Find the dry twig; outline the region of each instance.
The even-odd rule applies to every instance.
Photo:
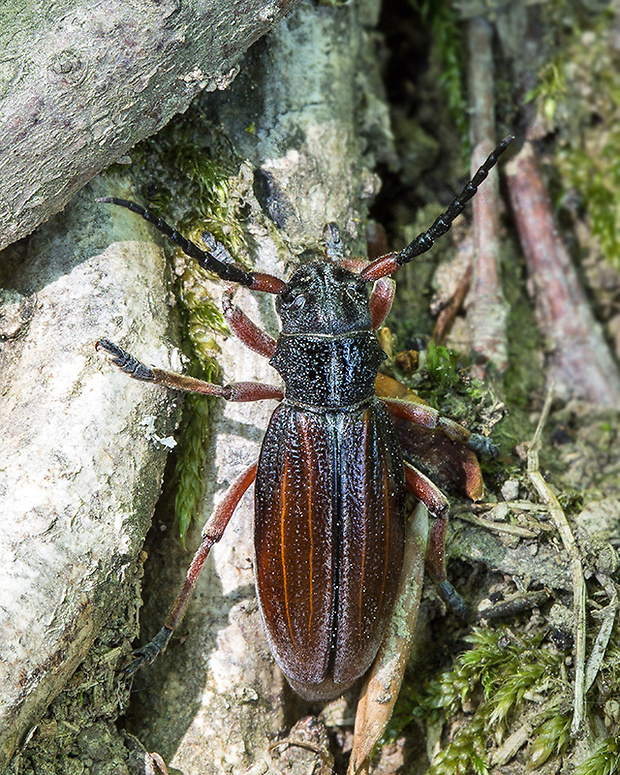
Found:
[[[498,171],[494,168],[472,202],[474,226],[475,257],[472,301],[468,314],[472,332],[472,349],[482,364],[489,364],[501,372],[507,367],[506,320],[507,310],[502,291],[499,269],[499,217],[498,213],[499,183]],[[495,110],[492,43],[493,27],[486,19],[477,16],[468,23],[468,36],[470,56],[469,75],[470,101],[472,105],[471,121],[473,137],[472,170],[476,170],[496,145],[494,116]]]
[[[505,167],[516,223],[528,268],[540,328],[549,345],[549,381],[557,385],[563,398],[574,397],[611,407],[620,407],[620,373],[593,315],[574,268],[555,226],[550,198],[545,188],[532,144],[527,141],[519,153]]]
[[[527,464],[529,478],[539,495],[548,506],[551,520],[560,534],[563,545],[570,557],[573,589],[573,607],[575,619],[575,674],[573,716],[571,731],[573,736],[581,735],[585,730],[587,720],[585,712],[585,695],[586,691],[585,676],[586,628],[586,591],[584,575],[579,550],[561,505],[539,470],[539,454],[542,432],[549,414],[553,397],[553,387],[548,392],[538,425],[528,453]]]

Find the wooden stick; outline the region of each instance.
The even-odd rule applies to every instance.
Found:
[[[571,734],[575,737],[585,732],[587,723],[585,693],[586,613],[586,592],[584,575],[578,547],[560,503],[540,472],[539,465],[539,454],[542,432],[547,420],[553,399],[553,388],[550,386],[536,431],[528,452],[527,463],[529,478],[539,495],[548,506],[551,519],[559,533],[565,549],[570,556],[573,588],[573,607],[575,619],[575,675],[573,713],[571,728]]]
[[[579,398],[610,407],[620,408],[620,373],[593,315],[572,263],[557,231],[552,214],[552,205],[544,184],[532,144],[527,141],[521,150],[505,167],[512,206],[529,273],[540,329],[548,344],[548,381],[556,385],[558,395],[563,398]]]
[[[507,310],[502,291],[499,267],[499,177],[496,169],[490,171],[486,182],[472,202],[474,223],[474,260],[471,302],[467,317],[472,331],[472,349],[479,364],[475,370],[478,377],[484,377],[487,364],[492,365],[496,371],[503,372],[507,366],[506,322]],[[472,107],[471,117],[473,150],[471,162],[472,170],[477,168],[495,146],[495,117],[493,53],[492,49],[493,27],[486,19],[477,16],[468,23],[469,67],[469,90]]]

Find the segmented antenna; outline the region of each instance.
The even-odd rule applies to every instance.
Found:
[[[487,177],[489,172],[497,163],[500,157],[514,139],[511,134],[503,139],[482,165],[456,198],[455,197],[447,209],[434,222],[429,229],[419,234],[412,242],[399,252],[380,257],[365,268],[361,274],[363,280],[374,280],[392,273],[416,257],[430,250],[436,240],[447,232],[458,215],[462,213],[466,205],[476,193],[479,187]]]
[[[97,202],[114,204],[128,209],[142,217],[146,221],[152,224],[175,244],[179,246],[185,254],[197,260],[203,268],[216,274],[223,280],[234,282],[249,287],[256,281],[254,276],[240,269],[233,264],[222,261],[210,253],[201,249],[197,245],[186,238],[160,218],[134,202],[114,197],[97,198]]]

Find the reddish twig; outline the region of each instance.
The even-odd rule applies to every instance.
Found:
[[[507,310],[502,291],[499,269],[499,217],[498,202],[499,196],[498,173],[494,168],[472,202],[473,209],[475,253],[472,288],[472,299],[468,312],[472,333],[472,348],[480,364],[479,371],[484,372],[486,363],[492,366],[501,373],[507,367],[506,322]],[[479,17],[471,20],[468,25],[469,61],[469,88],[472,107],[471,121],[473,138],[472,169],[477,169],[481,163],[495,147],[493,54],[492,49],[493,26],[486,20]]]
[[[556,393],[565,398],[580,398],[605,406],[620,407],[620,373],[588,304],[587,299],[554,223],[551,202],[542,179],[535,153],[531,143],[526,142],[523,149],[505,166],[510,196],[518,231],[529,271],[531,291],[534,299],[539,326],[548,344],[548,365],[547,382],[555,384]]]
[[[465,299],[470,287],[473,270],[471,264],[468,264],[453,294],[439,313],[436,320],[431,337],[434,343],[440,345],[444,343],[456,316],[463,305]]]

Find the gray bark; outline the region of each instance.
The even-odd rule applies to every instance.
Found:
[[[165,456],[162,447],[149,438],[139,421],[154,414],[161,437],[171,432],[175,402],[111,371],[95,353],[94,342],[105,333],[119,337],[145,336],[144,356],[165,363],[170,311],[164,279],[164,256],[145,225],[93,215],[92,199],[108,190],[99,180],[80,193],[64,216],[56,216],[30,239],[4,252],[5,264],[15,267],[1,312],[0,433],[4,441],[0,467],[0,580],[2,641],[0,645],[0,772],[15,748],[84,658],[105,621],[127,601],[139,551],[158,493]]]
[[[0,422],[8,447],[0,465],[3,615],[1,766],[66,682],[102,630],[132,604],[141,545],[161,482],[165,452],[140,423],[155,415],[158,436],[170,433],[179,406],[175,396],[127,378],[94,352],[93,343],[102,336],[113,338],[147,363],[180,370],[179,359],[167,355],[178,341],[159,235],[134,214],[92,206],[94,197],[109,194],[136,198],[132,176],[119,172],[91,182],[66,209],[27,240],[3,252],[3,284],[8,288],[1,378],[4,390]],[[236,183],[251,210],[245,228],[255,247],[253,258],[259,268],[285,277],[298,252],[319,242],[325,222],[339,222],[345,243],[359,254],[367,202],[377,188],[373,157],[366,152],[364,134],[389,142],[384,109],[369,80],[367,34],[359,7],[318,8],[306,3],[251,54],[229,94],[211,95],[203,105],[220,123],[236,152],[251,163],[242,166]],[[296,702],[269,654],[254,597],[251,563],[252,502],[246,495],[205,572],[181,632],[165,655],[138,677],[131,730],[185,773],[240,772],[257,761],[269,768],[268,744],[287,727],[286,708]],[[257,457],[262,432],[274,405],[224,405],[214,431],[202,519],[206,519],[230,482]],[[97,761],[93,739],[109,739],[111,729],[90,719],[69,722],[71,729],[90,724],[91,737],[80,734],[53,747],[45,738],[65,692],[33,734],[32,744],[13,763],[12,773],[44,761],[61,773],[77,758],[87,772],[103,772],[101,761],[112,762],[120,742],[102,744],[106,759]],[[189,559],[170,531],[153,555],[166,555],[145,589],[148,599],[142,643],[157,631]],[[275,382],[278,377],[265,361],[231,339],[221,342],[224,379]],[[275,334],[277,325],[271,300],[242,292],[237,301],[255,321]],[[253,194],[257,171],[266,189],[265,212]],[[117,646],[132,635],[130,627],[113,641],[105,628],[102,641]],[[128,651],[127,644],[110,662],[107,682]],[[143,772],[131,765],[129,756],[117,771]],[[313,754],[297,748],[295,754],[312,759]],[[209,286],[219,296],[221,284]]]
[[[175,113],[184,111],[199,91],[225,88],[236,74],[240,58],[253,42],[266,33],[292,4],[294,0],[241,0],[224,3],[207,0],[144,2],[136,0],[99,0],[89,3],[78,0],[38,0],[34,3],[4,2],[0,10],[0,172],[3,186],[0,195],[0,249],[31,232],[36,226],[61,209],[96,174],[124,156],[135,143],[161,129]]]

